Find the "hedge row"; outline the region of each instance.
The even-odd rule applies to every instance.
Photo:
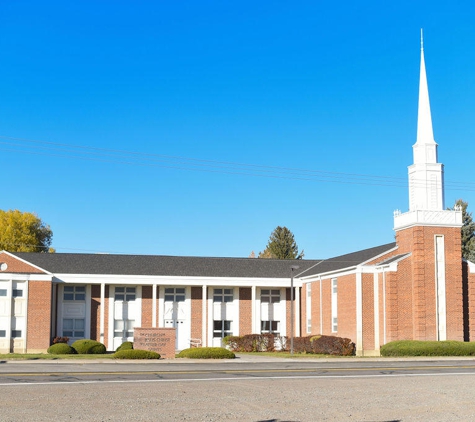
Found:
[[[297,353],[323,354],[345,356],[350,356],[355,355],[355,345],[350,339],[332,336],[323,336],[294,337],[293,344],[293,350]],[[275,351],[277,344],[277,348],[284,351],[289,351],[291,342],[289,337],[281,336],[275,336],[271,334],[253,335],[237,336],[229,336],[224,338],[225,345],[231,350],[237,352],[260,352],[265,351],[270,352]]]
[[[157,352],[137,349],[124,349],[114,353],[113,357],[117,359],[160,359],[161,355]]]
[[[388,343],[380,348],[381,356],[397,357],[400,356],[475,356],[475,342],[447,341],[424,341],[402,340]]]
[[[177,358],[204,359],[234,359],[235,355],[232,351],[219,347],[194,347],[193,348],[183,349],[177,356]]]

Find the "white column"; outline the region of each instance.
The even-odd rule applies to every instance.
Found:
[[[300,312],[301,314],[300,301],[300,289],[299,287],[295,287],[295,306],[294,310],[295,310],[294,314],[295,321],[294,319],[295,324],[294,329],[295,327],[295,336],[300,338],[301,334],[301,327],[300,320],[301,322],[301,317]]]
[[[105,326],[104,321],[105,323],[105,283],[101,283],[100,298],[100,304],[101,302],[100,311],[100,342],[104,344],[104,338],[105,338],[104,334]],[[114,330],[114,327],[110,327],[110,329]]]
[[[356,273],[356,354],[360,356],[363,355],[363,317],[362,313],[363,309],[362,296],[362,272],[359,268]]]
[[[202,288],[202,343],[203,347],[207,347],[207,317],[206,319],[207,311],[207,285],[203,285]]]
[[[157,284],[154,283],[152,287],[152,328],[156,328],[157,326],[157,293],[156,295],[157,288]]]
[[[261,331],[256,327],[259,323],[259,321],[257,321],[257,308],[256,291],[256,287],[254,284],[251,288],[251,296],[252,322],[252,334],[258,333]]]

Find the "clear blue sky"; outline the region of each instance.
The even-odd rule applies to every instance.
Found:
[[[264,249],[271,231],[278,225],[291,229],[306,258],[325,258],[394,241],[393,210],[408,208],[407,168],[412,162],[412,146],[415,142],[420,54],[419,29],[424,27],[424,45],[435,138],[439,145],[439,159],[445,166],[447,207],[461,197],[475,210],[475,69],[475,4],[470,1],[341,1],[337,2],[239,1],[124,1],[38,2],[18,0],[0,4],[0,146],[3,180],[0,208],[35,212],[54,229],[53,246],[60,252],[91,252],[244,257]]]

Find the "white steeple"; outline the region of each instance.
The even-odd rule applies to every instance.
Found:
[[[437,162],[437,145],[434,140],[430,107],[428,88],[424,56],[422,29],[421,32],[421,54],[420,77],[417,133],[417,139],[413,147],[414,164],[409,167],[409,210],[421,209],[426,210],[443,210],[445,207],[444,203],[443,174],[443,165]]]
[[[413,146],[413,164],[408,168],[409,180],[409,211],[403,214],[399,211],[394,212],[394,226],[396,230],[415,225],[455,226],[459,227],[462,223],[461,211],[445,211],[444,196],[443,164],[438,163],[437,148],[438,146],[434,139],[433,132],[426,72],[423,45],[423,36],[421,28],[421,56],[417,134],[416,142]]]

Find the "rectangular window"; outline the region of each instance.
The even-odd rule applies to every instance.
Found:
[[[306,286],[306,309],[307,323],[306,330],[308,334],[311,333],[312,329],[312,322],[311,318],[312,312],[312,305],[311,300],[312,284],[308,283],[304,286]]]
[[[114,323],[114,337],[123,338],[133,337],[134,333],[135,320],[115,320]]]
[[[213,321],[213,337],[216,338],[221,338],[232,335],[232,321],[228,320],[217,320]]]
[[[22,336],[22,331],[20,330],[12,330],[12,336],[10,337],[15,338],[21,338]]]
[[[272,290],[266,289],[262,289],[261,292],[261,302],[264,303],[280,303],[280,290],[276,289],[270,289]]]
[[[23,290],[17,289],[13,289],[12,292],[12,296],[15,298],[19,297],[23,297]]]
[[[0,289],[0,297],[6,297],[7,295],[7,290],[5,289]]]
[[[80,338],[85,338],[85,319],[81,318],[80,319],[65,318],[63,321],[63,337]]]
[[[213,296],[213,302],[218,303],[226,302],[225,303],[233,302],[233,289],[214,289]]]
[[[280,333],[280,321],[261,321],[261,334],[270,334],[279,335]]]
[[[165,302],[185,302],[185,288],[165,288]]]
[[[337,298],[337,294],[338,288],[337,279],[335,278],[331,280],[332,291],[331,296],[331,301],[332,323],[332,332],[337,332],[338,328],[338,321],[337,302],[338,304]]]
[[[136,300],[136,288],[134,287],[116,287],[115,290],[114,300],[117,301],[122,301],[131,302]]]
[[[85,286],[64,286],[63,296],[63,300],[66,301],[84,301],[85,299]]]
[[[6,336],[6,330],[0,330],[0,338],[5,338]]]

